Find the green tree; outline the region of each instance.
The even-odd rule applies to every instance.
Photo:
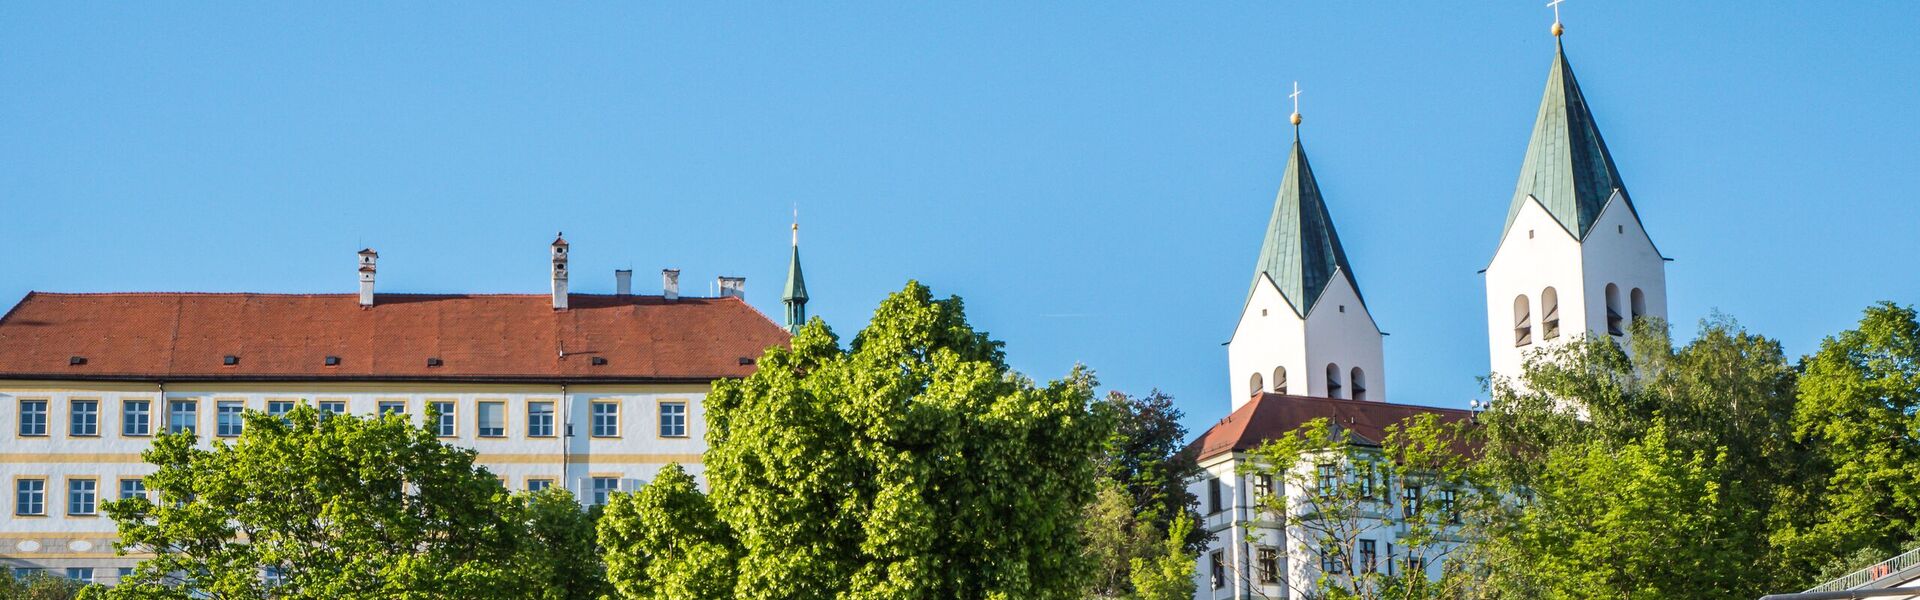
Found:
[[[1148,557],[1138,557],[1131,560],[1131,581],[1134,591],[1132,598],[1139,600],[1188,600],[1196,595],[1195,571],[1198,559],[1198,552],[1190,549],[1186,540],[1192,537],[1195,520],[1185,513],[1175,516],[1161,545],[1161,553]]]
[[[642,600],[719,600],[733,597],[736,564],[741,550],[724,522],[720,521],[708,497],[701,493],[692,476],[678,465],[669,465],[657,478],[633,494],[615,494],[609,501],[599,526],[599,539],[605,548],[608,575],[623,598]]]
[[[232,444],[218,439],[204,450],[190,433],[160,436],[143,456],[158,469],[144,480],[159,502],[140,497],[106,503],[105,511],[118,522],[119,551],[152,553],[111,594],[122,598],[367,598],[524,597],[526,580],[512,569],[523,526],[509,496],[496,477],[473,464],[475,452],[442,444],[428,429],[408,425],[403,416],[367,419],[344,415],[326,416],[303,406],[280,419],[253,412],[245,416],[245,434]]]
[[[1093,410],[1093,376],[1078,368],[1064,380],[1039,385],[1007,368],[1001,344],[969,326],[959,298],[936,300],[925,286],[912,282],[880,304],[870,323],[846,349],[819,319],[804,326],[788,347],[768,350],[751,377],[717,382],[708,398],[709,450],[705,459],[714,504],[742,547],[734,593],[739,598],[925,598],[1030,599],[1075,598],[1085,592],[1089,570],[1078,525],[1096,490],[1095,456],[1111,432],[1109,422]]]
[[[1448,598],[1461,596],[1472,583],[1465,573],[1467,548],[1460,535],[1481,512],[1473,506],[1488,497],[1469,471],[1470,425],[1463,421],[1443,421],[1429,412],[1387,426],[1380,441],[1365,440],[1326,418],[1313,419],[1288,434],[1267,441],[1249,452],[1240,474],[1271,484],[1254,492],[1254,511],[1279,525],[1294,556],[1317,557],[1316,579],[1292,584],[1314,597],[1376,599]],[[1430,580],[1423,565],[1439,565],[1442,577]],[[1366,539],[1378,543],[1369,563],[1365,548]],[[1416,496],[1419,502],[1401,501]]]
[[[1891,556],[1920,538],[1920,322],[1914,309],[1883,302],[1868,309],[1857,327],[1824,340],[1818,351],[1803,362],[1804,373],[1799,382],[1801,401],[1792,418],[1793,435],[1811,448],[1820,462],[1820,476],[1808,489],[1795,513],[1813,517],[1780,530],[1775,541],[1787,549],[1802,569],[1815,572],[1844,567],[1850,557],[1865,552]]]
[[[24,577],[15,577],[9,568],[0,574],[0,600],[69,600],[98,595],[102,587],[84,585],[76,581],[44,572],[36,571]]]
[[[1080,528],[1088,541],[1084,551],[1095,568],[1088,594],[1111,599],[1132,593],[1131,566],[1134,559],[1163,555],[1161,541],[1177,517],[1197,518],[1197,499],[1187,490],[1187,483],[1202,472],[1192,456],[1183,452],[1187,430],[1179,423],[1182,415],[1169,396],[1156,390],[1141,398],[1114,391],[1094,406],[1116,425],[1097,462],[1102,481],[1095,502],[1089,506]],[[1189,526],[1185,542],[1190,553],[1205,549],[1206,535]]]
[[[1120,482],[1110,479],[1101,479],[1094,502],[1087,507],[1080,528],[1085,543],[1084,552],[1093,568],[1089,583],[1088,595],[1095,598],[1122,598],[1132,593],[1133,565],[1138,561],[1163,554],[1163,535],[1150,523],[1138,518],[1139,509]]]
[[[1796,375],[1777,342],[1749,332],[1724,317],[1703,322],[1698,336],[1683,347],[1674,348],[1663,324],[1647,318],[1635,323],[1625,345],[1607,337],[1574,340],[1532,353],[1519,382],[1493,381],[1493,407],[1479,417],[1485,444],[1475,471],[1509,500],[1483,533],[1484,590],[1494,597],[1589,597],[1600,594],[1634,597],[1757,594],[1802,583],[1805,574],[1786,567],[1782,552],[1767,541],[1782,516],[1781,505],[1809,477],[1810,457],[1791,439],[1787,416],[1794,412]]]
[[[559,487],[550,487],[540,491],[516,495],[514,509],[520,512],[525,535],[520,538],[516,571],[529,588],[529,597],[541,600],[597,600],[612,591],[607,582],[605,568],[601,561],[602,553],[596,542],[596,510],[585,509],[571,492]]]

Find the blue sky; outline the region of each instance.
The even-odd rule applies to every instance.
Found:
[[[850,335],[882,297],[911,277],[966,299],[973,322],[1007,342],[1014,365],[1036,378],[1056,378],[1081,361],[1117,390],[1173,392],[1196,431],[1227,413],[1225,351],[1284,164],[1290,83],[1301,81],[1306,145],[1367,299],[1388,337],[1386,373],[1394,402],[1464,407],[1487,365],[1481,268],[1492,255],[1551,59],[1550,12],[1536,1],[1456,3],[626,3],[535,9],[523,4],[4,4],[0,12],[0,294],[8,303],[30,290],[352,292],[357,248],[381,251],[380,289],[395,292],[543,292],[546,244],[559,229],[573,242],[576,291],[611,291],[613,268],[635,268],[642,292],[657,289],[656,270],[676,266],[695,290],[719,274],[747,276],[751,301],[777,316],[790,207],[798,203],[813,310]],[[1875,300],[1920,303],[1915,236],[1920,210],[1920,121],[1912,104],[1920,70],[1920,3],[1568,2],[1567,52],[1649,231],[1669,257],[1670,309],[1681,331],[1718,310],[1804,354]]]

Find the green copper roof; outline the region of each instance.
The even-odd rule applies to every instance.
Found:
[[[1503,231],[1509,229],[1529,195],[1535,198],[1576,238],[1583,239],[1614,192],[1619,191],[1629,210],[1633,210],[1622,181],[1561,47],[1556,39],[1556,54]]]
[[[1296,135],[1260,253],[1254,276],[1254,285],[1258,286],[1261,273],[1267,275],[1302,316],[1306,315],[1336,273],[1346,277],[1357,293],[1359,289],[1301,144]]]

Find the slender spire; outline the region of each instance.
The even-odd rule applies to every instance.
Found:
[[[1256,266],[1254,285],[1258,287],[1261,275],[1267,275],[1302,316],[1307,314],[1336,273],[1346,278],[1358,296],[1359,289],[1299,138],[1300,116],[1297,107],[1291,119],[1295,126],[1295,138]],[[1295,102],[1299,94],[1296,83]]]
[[[1578,239],[1584,239],[1602,210],[1616,193],[1629,211],[1633,206],[1565,54],[1556,25],[1555,56],[1503,232],[1511,227],[1520,210],[1530,197],[1538,200],[1547,211]]]
[[[786,327],[790,333],[797,333],[806,320],[805,305],[808,299],[803,276],[798,248],[798,227],[796,206],[792,228],[792,250],[788,274],[782,300],[786,310]]]

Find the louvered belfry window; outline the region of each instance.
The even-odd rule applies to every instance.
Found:
[[[1532,344],[1532,329],[1529,299],[1524,295],[1518,295],[1514,301],[1514,320],[1515,346],[1526,346]]]

